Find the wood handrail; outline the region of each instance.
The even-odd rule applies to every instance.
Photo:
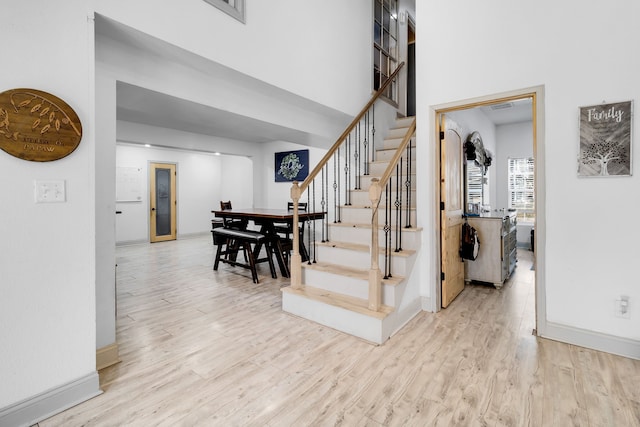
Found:
[[[405,63],[401,62],[396,69],[383,84],[374,94],[369,101],[360,112],[352,121],[336,141],[331,148],[309,174],[302,184],[299,185],[300,193],[304,192],[305,190],[322,169],[349,134],[355,127],[365,114],[386,89],[390,83],[394,80]]]
[[[396,150],[393,157],[391,158],[387,167],[385,171],[379,180],[380,186],[385,186],[390,179],[394,169],[402,156],[404,151],[409,143],[416,130],[416,118],[414,118],[405,135],[402,141]],[[371,207],[377,211],[378,205]],[[378,202],[379,205],[379,199]]]
[[[291,188],[291,198],[293,201],[293,229],[297,231],[299,222],[298,209],[298,202],[301,196],[343,143],[347,137],[359,123],[363,117],[396,77],[404,65],[403,61],[377,91],[373,94],[371,98],[356,117],[352,121],[316,166],[309,174],[302,184],[294,181]],[[290,262],[290,276],[292,289],[301,289],[301,256],[299,252],[299,233],[293,232],[293,247]],[[370,303],[370,307],[375,310],[379,309],[380,301],[380,297]],[[378,267],[371,270],[370,281],[375,277],[379,277],[380,272]],[[371,296],[380,294],[379,288],[379,284],[373,287],[379,290],[370,292]]]

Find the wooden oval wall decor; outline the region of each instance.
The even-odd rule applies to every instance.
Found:
[[[82,128],[79,118],[73,109],[61,99],[49,93],[33,89],[20,88],[10,90],[0,93],[0,149],[14,156],[25,160],[42,162],[57,160],[67,156],[76,149],[82,139]]]

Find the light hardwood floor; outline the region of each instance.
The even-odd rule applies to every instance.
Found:
[[[449,308],[436,314],[422,312],[383,346],[374,346],[334,330],[282,313],[280,288],[287,281],[270,279],[267,265],[259,265],[260,284],[252,284],[250,271],[225,265],[212,272],[213,249],[210,236],[169,242],[117,248],[117,334],[122,362],[99,372],[103,394],[40,423],[41,427],[58,426],[388,426],[640,426],[640,361],[533,337],[534,318],[533,275],[530,252],[521,249],[517,271],[501,290],[479,285],[468,286]]]

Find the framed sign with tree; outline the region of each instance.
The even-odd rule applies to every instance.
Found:
[[[580,107],[580,148],[578,162],[578,176],[584,177],[603,176],[630,176],[632,171],[631,164],[632,119],[633,109],[632,101],[614,103]]]

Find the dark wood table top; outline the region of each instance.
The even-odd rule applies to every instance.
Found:
[[[234,209],[228,210],[212,210],[211,212],[217,217],[236,218],[272,220],[282,220],[284,221],[293,219],[293,212],[286,209],[247,208]],[[321,219],[325,216],[325,212],[309,212],[299,211],[298,215],[300,219],[310,220]]]

